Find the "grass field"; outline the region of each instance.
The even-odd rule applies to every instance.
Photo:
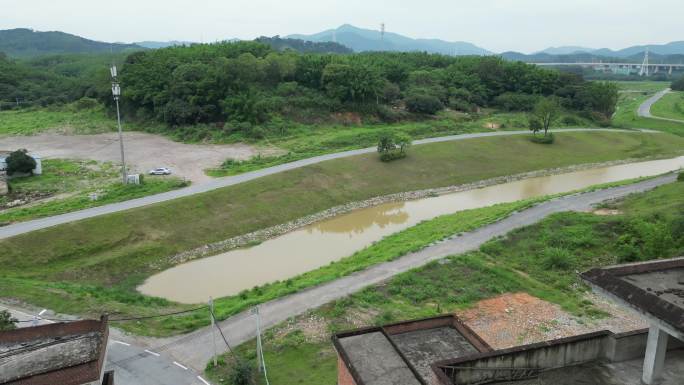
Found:
[[[275,327],[264,334],[263,342],[270,382],[289,385],[310,383],[335,385],[337,379],[335,365],[337,358],[329,338],[330,334],[343,330],[447,313],[466,308],[480,300],[508,292],[524,292],[560,305],[567,311],[585,320],[605,315],[583,296],[587,289],[574,272],[594,267],[626,262],[678,256],[684,254],[684,182],[676,182],[647,193],[634,195],[619,203],[613,203],[610,207],[621,211],[621,215],[609,216],[570,212],[555,214],[537,224],[514,231],[505,238],[488,242],[479,251],[452,257],[397,276],[388,282],[364,290],[351,296],[331,303]],[[208,363],[206,374],[217,383],[225,383],[229,376],[232,357],[224,354],[217,368]],[[243,359],[255,362],[255,345],[252,340],[236,349]]]
[[[684,121],[684,92],[672,92],[667,94],[651,107],[651,113],[656,116],[673,119],[678,119]]]
[[[59,214],[145,196],[182,187],[186,183],[176,178],[147,178],[143,185],[129,185],[125,186],[120,183],[120,169],[112,163],[101,163],[93,161],[55,159],[46,159],[42,161],[43,169],[42,175],[30,176],[10,179],[11,195],[0,197],[0,207],[4,207],[10,202],[18,200],[27,201],[24,205],[0,210],[0,224],[6,224]],[[97,200],[90,200],[90,193],[97,193]]]
[[[0,135],[32,135],[47,131],[75,134],[91,134],[112,131],[116,129],[116,122],[115,117],[108,117],[105,113],[103,107],[87,109],[79,109],[66,107],[56,108],[27,109],[3,111],[0,112]]]
[[[415,146],[407,158],[391,163],[380,162],[375,154],[330,161],[262,178],[246,183],[160,204],[54,227],[0,241],[0,269],[4,278],[0,286],[5,295],[68,313],[96,313],[106,310],[113,314],[154,314],[188,307],[136,294],[134,288],[150,275],[170,266],[168,257],[179,252],[298,218],[344,203],[397,192],[461,184],[494,177],[535,170],[618,159],[681,154],[684,149],[684,138],[663,134],[603,132],[559,133],[553,146],[532,144],[526,136],[488,138]],[[286,283],[254,289],[240,296],[216,300],[217,313],[221,319],[254,303],[321,280],[322,275],[310,280]],[[152,325],[142,324],[128,327],[142,333],[165,334],[189,330],[205,324],[207,317],[190,315]],[[359,267],[341,264],[329,274],[341,274]],[[481,223],[488,215],[478,218],[476,223]]]
[[[636,89],[642,91],[634,93],[628,92],[620,94],[616,112],[613,118],[613,126],[624,128],[640,128],[653,129],[670,133],[684,137],[684,123],[671,122],[662,120],[639,117],[637,111],[640,105],[656,92],[669,87],[669,83],[659,82],[619,82],[621,89]]]

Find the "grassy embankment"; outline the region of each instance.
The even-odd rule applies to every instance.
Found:
[[[143,296],[135,292],[135,287],[147,277],[170,266],[169,255],[309,215],[340,204],[398,192],[461,184],[489,178],[535,170],[619,159],[682,154],[684,138],[663,134],[600,132],[584,133],[559,133],[555,144],[548,146],[535,145],[524,136],[485,138],[418,146],[414,146],[406,159],[390,163],[379,162],[376,153],[326,162],[262,178],[246,183],[160,204],[54,227],[0,241],[0,269],[4,278],[0,284],[2,294],[67,313],[94,314],[103,311],[125,315],[157,314],[190,307]],[[375,251],[354,261],[342,262],[288,281],[267,285],[215,301],[218,318],[224,318],[250,306],[342,275],[363,267],[363,261],[373,256],[376,262],[396,257],[398,253],[379,254]],[[206,324],[206,314],[200,313],[125,325],[132,331],[160,335],[187,331]],[[448,231],[464,231],[507,214],[514,206],[505,206],[464,217],[461,230],[457,226]]]
[[[651,107],[651,113],[655,116],[673,119],[676,119],[684,121],[684,92],[672,92],[667,94]]]
[[[613,126],[624,128],[640,128],[653,129],[671,133],[684,137],[684,123],[672,122],[655,119],[639,117],[637,111],[639,106],[650,97],[657,92],[669,87],[670,82],[617,82],[622,90],[634,90],[640,92],[624,92],[620,94],[617,109],[613,119]],[[651,111],[655,115],[655,108]]]
[[[46,159],[42,161],[43,169],[42,175],[30,176],[10,179],[11,194],[7,196],[0,196],[0,207],[5,207],[8,203],[18,200],[26,200],[27,204],[0,210],[0,225],[66,213],[82,209],[136,198],[182,187],[186,183],[178,178],[168,177],[147,177],[142,185],[121,185],[119,168],[111,163],[100,163],[93,161],[54,159]],[[97,200],[90,200],[90,193],[97,193]]]
[[[584,295],[586,288],[574,272],[595,267],[631,261],[673,257],[684,254],[684,182],[676,182],[647,193],[634,195],[619,203],[614,203],[607,207],[621,211],[619,215],[608,216],[571,212],[555,214],[534,225],[514,231],[505,238],[488,242],[479,251],[452,257],[397,276],[388,282],[369,288],[278,325],[265,333],[263,341],[270,382],[280,384],[336,384],[336,357],[329,336],[337,331],[453,312],[469,307],[478,301],[508,292],[524,292],[557,304],[584,321],[603,316]],[[208,364],[207,373],[216,383],[227,383],[232,357],[224,354],[217,369]],[[243,358],[255,362],[255,342],[249,341],[236,349]]]

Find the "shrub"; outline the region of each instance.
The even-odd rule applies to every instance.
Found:
[[[18,172],[21,173],[31,173],[36,167],[36,162],[28,153],[26,149],[21,149],[11,153],[6,159],[7,167],[7,173],[11,175]]]
[[[567,270],[571,268],[573,264],[573,256],[568,250],[561,248],[553,247],[544,249],[542,257],[542,264],[546,269],[563,270]]]
[[[494,99],[494,104],[507,111],[531,111],[535,106],[539,98],[537,95],[533,95],[521,93],[512,93],[508,92],[510,93],[505,93],[498,96]]]
[[[543,136],[539,136],[533,135],[530,139],[533,143],[544,144],[553,144],[555,140],[553,133],[549,133],[548,135]]]
[[[249,362],[242,359],[238,359],[233,365],[229,373],[228,378],[228,383],[234,385],[251,385],[255,384],[255,371],[253,365]]]
[[[677,177],[677,180],[681,182],[684,182],[684,171],[680,171]]]
[[[80,99],[73,103],[74,108],[78,110],[82,110],[91,109],[97,107],[99,103],[98,100],[92,98],[86,97],[84,97]]]
[[[580,122],[576,117],[568,115],[569,116],[564,116],[561,121],[564,125],[569,126],[575,126],[580,124]]]
[[[681,76],[680,78],[672,82],[671,87],[672,90],[680,91],[684,91],[684,76]]]
[[[406,98],[406,107],[410,112],[426,114],[434,114],[443,109],[444,107],[440,99],[435,96],[417,93],[411,95]]]
[[[380,134],[377,150],[380,155],[381,161],[388,162],[397,159],[404,158],[406,155],[406,151],[411,144],[411,138],[406,134],[394,134],[388,131],[386,131]]]
[[[1,312],[0,310],[0,331],[3,331],[12,330],[16,328],[16,322],[18,322],[17,319],[16,319],[12,317],[10,312],[6,310],[2,310]]]

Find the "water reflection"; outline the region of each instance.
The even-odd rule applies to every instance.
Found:
[[[338,216],[333,219],[324,220],[307,227],[308,232],[312,233],[317,231],[321,233],[343,233],[351,235],[361,233],[375,225],[384,228],[390,225],[405,223],[409,218],[409,214],[404,210],[405,202],[392,202],[374,207],[345,214]]]
[[[210,257],[185,263],[150,277],[139,289],[143,293],[186,303],[204,302],[209,296],[218,297],[236,294],[242,290],[266,283],[290,278],[348,256],[386,236],[437,216],[463,210],[489,206],[494,204],[571,191],[594,185],[644,176],[655,175],[674,170],[684,166],[684,156],[672,159],[644,162],[593,169],[551,176],[533,178],[430,198],[404,202],[395,202],[358,210],[310,225],[267,241],[253,247],[236,250]]]

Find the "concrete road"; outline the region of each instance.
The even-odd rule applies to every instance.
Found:
[[[677,177],[673,174],[629,185],[581,194],[570,195],[552,200],[514,214],[507,218],[469,233],[443,241],[420,251],[412,253],[393,261],[380,264],[339,279],[260,305],[262,328],[266,329],[290,318],[388,279],[398,274],[447,256],[459,254],[478,249],[481,245],[495,237],[504,235],[515,229],[535,223],[553,213],[574,210],[589,210],[591,206],[606,200],[624,197],[633,193],[646,191],[667,183],[673,182]],[[151,349],[164,352],[200,371],[213,356],[213,338],[217,339],[221,353],[227,350],[216,330],[206,327],[197,331],[179,337],[156,340],[156,347]],[[237,345],[255,337],[255,317],[247,311],[229,318],[219,323],[222,331],[232,345]]]
[[[206,385],[210,383],[194,370],[176,361],[165,355],[144,348],[127,339],[116,329],[110,328],[110,332],[105,370],[115,370],[115,383],[126,385]],[[16,326],[25,327],[54,323],[54,321],[37,316],[30,311],[0,304],[0,310],[9,310],[13,317],[20,321]],[[45,314],[53,315],[52,311]]]
[[[377,148],[373,147],[318,156],[242,174],[214,179],[205,183],[197,184],[181,189],[126,201],[49,217],[0,227],[0,239],[6,238],[29,232],[70,222],[140,207],[201,193],[253,180],[261,177],[326,161],[375,152]],[[528,129],[518,131],[502,131],[456,135],[424,139],[412,142],[415,145],[488,137],[528,134]],[[571,129],[555,130],[566,132],[588,131],[633,132],[632,130],[575,128]],[[654,132],[647,130],[641,130],[645,132]]]
[[[661,117],[653,116],[650,111],[652,106],[659,100],[672,90],[668,88],[657,93],[648,99],[639,106],[638,111],[638,116],[642,117],[675,122],[684,123],[684,120],[680,120]]]

